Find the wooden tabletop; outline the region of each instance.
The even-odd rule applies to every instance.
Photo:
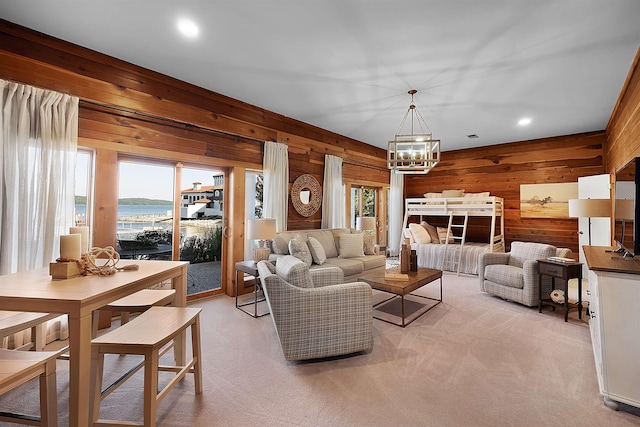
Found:
[[[408,272],[409,280],[393,280],[385,279],[384,270],[373,272],[359,276],[357,280],[365,282],[369,284],[374,289],[392,293],[399,295],[406,295],[423,286],[433,281],[442,277],[442,271],[433,269],[419,268],[417,272]]]

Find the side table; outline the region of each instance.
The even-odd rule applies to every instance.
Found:
[[[265,313],[258,314],[258,303],[266,301],[264,296],[259,297],[258,295],[261,288],[256,261],[242,261],[236,263],[235,267],[236,271],[235,292],[235,300],[236,308],[255,318],[264,316],[269,314],[268,309]],[[253,298],[248,301],[243,303],[239,303],[239,291],[238,293],[240,279],[245,273],[254,277],[254,283]],[[247,310],[242,307],[253,305],[253,312]]]
[[[570,308],[578,308],[578,317],[582,320],[582,263],[576,262],[565,263],[548,260],[538,260],[539,274],[539,313],[542,313],[542,305],[549,305],[554,307],[559,306],[564,307],[565,311],[565,322],[568,322],[568,313]],[[564,283],[564,303],[557,303],[550,298],[544,298],[542,294],[542,282],[543,276],[547,276],[551,277],[552,283],[552,288],[555,289],[555,278],[563,279]],[[578,278],[578,300],[577,304],[569,303],[568,292],[568,280]]]

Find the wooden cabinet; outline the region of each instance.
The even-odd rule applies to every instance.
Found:
[[[606,252],[611,248],[584,246],[584,252],[589,268],[590,312],[590,329],[599,386],[606,405],[613,409],[617,409],[620,402],[640,407],[640,325],[640,259],[622,259],[618,253]]]

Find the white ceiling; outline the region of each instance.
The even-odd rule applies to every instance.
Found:
[[[0,0],[0,17],[25,26],[302,121],[384,148],[396,131],[411,99],[406,91],[417,88],[416,105],[437,139],[442,139],[442,151],[598,130],[605,128],[640,43],[640,0],[315,0],[139,0],[129,1],[107,0]],[[192,18],[201,29],[197,39],[187,40],[175,31],[178,17]],[[518,119],[529,116],[533,123],[526,127],[517,126]],[[467,139],[468,134],[477,134],[479,139]]]

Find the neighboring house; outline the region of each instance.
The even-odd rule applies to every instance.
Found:
[[[216,216],[222,216],[223,204],[223,191],[224,175],[217,175],[212,178],[214,178],[214,185],[203,186],[201,182],[194,182],[192,188],[186,189],[181,191],[181,219],[193,219]]]

